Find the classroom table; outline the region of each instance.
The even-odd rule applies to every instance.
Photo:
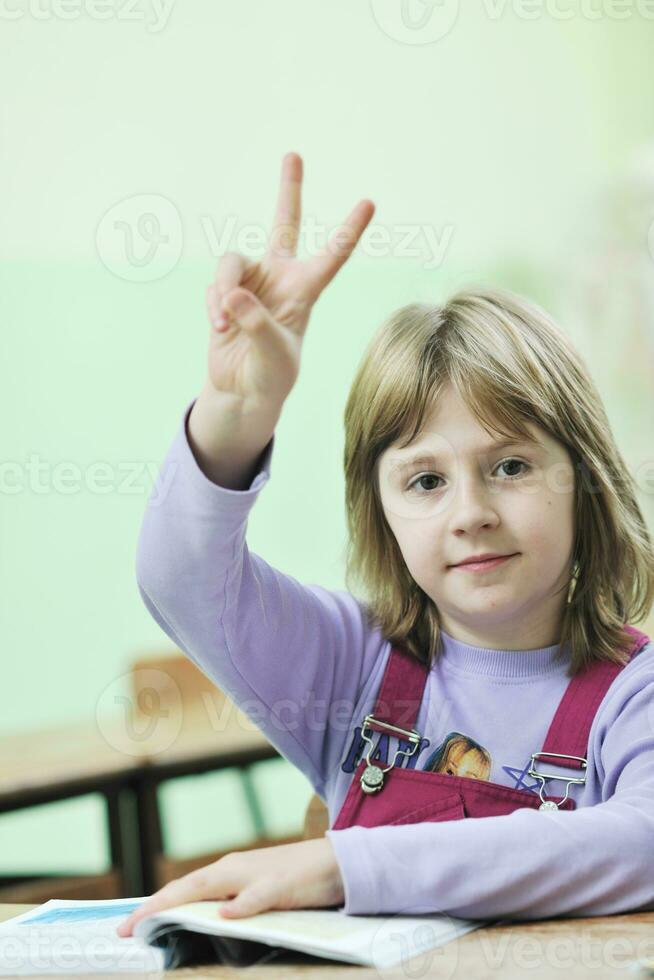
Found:
[[[177,978],[193,977],[220,980],[233,980],[247,976],[248,980],[328,980],[405,980],[409,977],[419,980],[487,980],[498,975],[503,980],[523,980],[527,977],[543,980],[606,980],[634,976],[628,972],[628,964],[639,957],[654,956],[654,913],[635,914],[573,919],[557,919],[483,927],[391,970],[383,970],[328,961],[322,964],[313,959],[309,962],[272,963],[242,968],[215,965],[181,968],[170,973]],[[0,922],[28,910],[34,906],[0,905]],[[103,974],[105,980],[114,975]]]
[[[211,714],[203,707],[185,708],[178,716],[170,715],[150,733],[121,724],[111,726],[90,722],[65,725],[46,730],[5,735],[0,740],[0,813],[77,797],[93,792],[101,794],[105,802],[112,868],[124,896],[149,894],[157,888],[157,862],[163,847],[156,788],[167,779],[235,767],[239,768],[258,839],[264,836],[264,821],[248,775],[248,767],[257,762],[281,756],[246,715],[232,704],[221,716]]]

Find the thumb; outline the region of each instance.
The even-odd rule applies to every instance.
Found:
[[[260,302],[254,294],[242,288],[234,289],[224,297],[222,304],[229,314],[247,333],[258,334],[277,326],[267,309]]]

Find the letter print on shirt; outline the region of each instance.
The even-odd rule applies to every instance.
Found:
[[[355,726],[352,739],[345,758],[341,766],[342,772],[353,773],[356,769],[364,753],[368,749],[368,744],[362,736],[362,726]],[[372,733],[379,735],[370,756],[371,760],[378,761],[384,765],[388,765],[389,753],[389,735],[382,733]],[[415,768],[419,756],[430,744],[430,740],[426,738],[421,738],[420,744],[412,756],[399,756],[396,768],[403,767],[409,769]],[[406,740],[393,737],[393,753],[397,747],[408,751],[412,745]]]

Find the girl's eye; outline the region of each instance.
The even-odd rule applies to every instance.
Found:
[[[422,496],[428,495],[435,490],[440,488],[432,486],[426,486],[422,485],[421,489],[416,489],[425,481],[441,480],[442,478],[432,473],[426,473],[416,478],[408,485],[407,490],[417,495]],[[504,475],[507,480],[517,479],[530,469],[529,464],[514,458],[509,458],[499,463],[497,468],[516,464],[524,469],[517,473],[510,473]]]

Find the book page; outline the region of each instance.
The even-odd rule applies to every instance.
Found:
[[[403,962],[423,951],[439,947],[485,923],[480,921],[459,919],[444,915],[404,916],[348,916],[340,909],[274,910],[236,920],[228,920],[219,916],[218,911],[223,902],[207,901],[178,906],[149,916],[137,924],[135,931],[146,939],[167,926],[177,926],[202,933],[248,939],[324,957],[384,968]]]
[[[0,976],[11,976],[49,974],[136,973],[154,980],[164,976],[165,952],[155,948],[139,937],[120,937],[115,933],[119,923],[146,899],[140,898],[99,901],[77,901],[51,900],[30,911],[0,924]]]

